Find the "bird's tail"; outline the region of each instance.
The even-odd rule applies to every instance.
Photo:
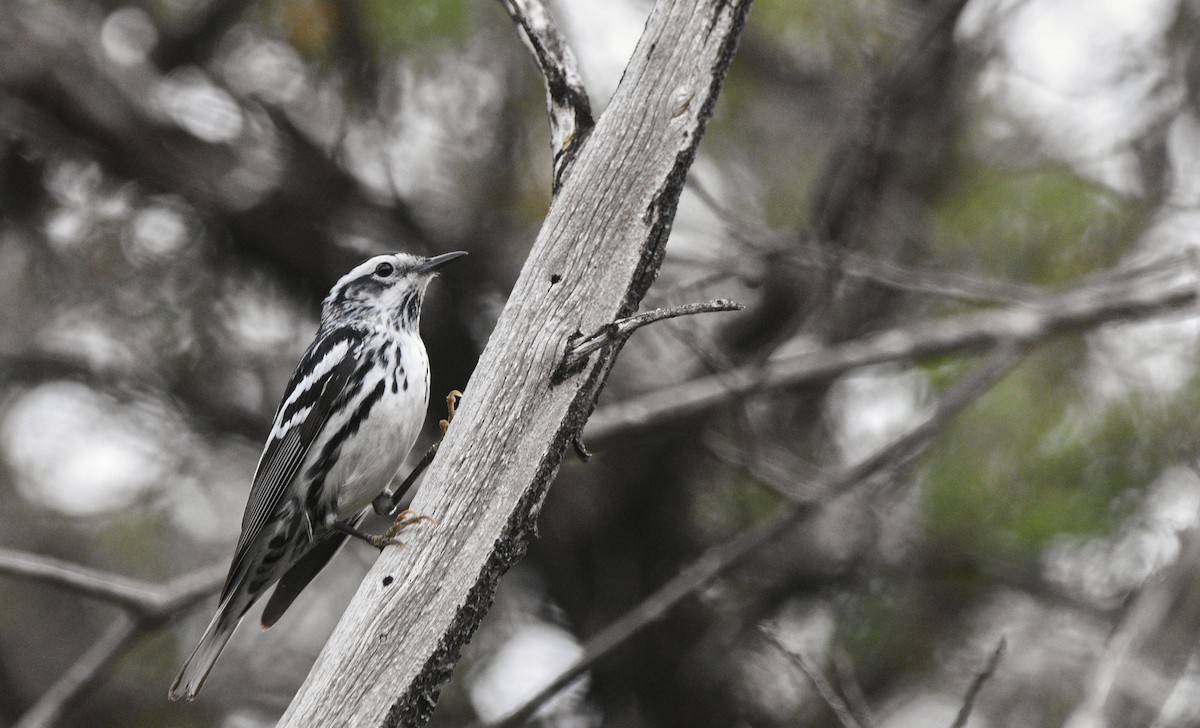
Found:
[[[205,631],[199,643],[186,662],[169,690],[169,698],[174,701],[183,698],[190,700],[195,698],[225,646],[239,623],[241,615],[231,609],[232,594],[229,599],[223,601]]]

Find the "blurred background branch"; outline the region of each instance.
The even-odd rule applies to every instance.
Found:
[[[103,682],[115,665],[145,633],[160,628],[176,614],[193,606],[217,591],[225,577],[225,566],[217,565],[183,576],[163,586],[153,585],[119,575],[64,562],[56,559],[0,548],[0,574],[55,586],[80,595],[111,603],[122,608],[122,612],[101,635],[15,723],[16,728],[48,728],[62,724],[71,711],[93,690]]]
[[[902,359],[919,359],[975,350],[990,343],[1005,342],[1034,345],[1051,338],[1120,320],[1145,318],[1194,304],[1200,287],[1188,271],[1185,257],[1172,257],[1173,266],[1149,265],[1144,275],[1132,277],[1115,270],[1091,283],[1086,283],[1056,295],[1042,293],[1022,301],[1005,310],[961,314],[932,321],[922,321],[810,352],[775,356],[769,360],[657,390],[627,401],[603,407],[592,416],[587,431],[589,441],[598,445],[695,417],[742,397],[838,376],[851,369]]]
[[[750,556],[855,488],[879,485],[871,479],[883,472],[900,469],[917,456],[941,427],[954,415],[988,390],[1020,360],[1019,352],[1011,346],[1002,346],[976,371],[948,390],[927,418],[891,442],[840,472],[828,474],[806,489],[813,497],[795,497],[793,503],[780,507],[772,516],[729,541],[712,548],[632,609],[588,640],[579,659],[558,675],[543,689],[498,723],[494,728],[511,728],[522,725],[547,701],[582,675],[593,665],[654,622],[661,619],[678,604],[708,586],[715,579],[740,565]]]

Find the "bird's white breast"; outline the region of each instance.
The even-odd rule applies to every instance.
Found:
[[[429,395],[429,366],[426,350],[418,335],[406,332],[397,336],[393,344],[385,349],[382,360],[363,384],[368,390],[383,384],[383,395],[373,407],[355,437],[348,438],[330,476],[330,484],[337,484],[338,499],[337,512],[339,518],[350,518],[367,506],[392,480],[418,437],[427,411]]]

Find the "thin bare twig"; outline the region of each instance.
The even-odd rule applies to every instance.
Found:
[[[856,718],[834,688],[815,665],[802,653],[788,648],[773,631],[764,628],[760,630],[765,639],[787,657],[789,661],[807,677],[822,698],[835,715],[844,728],[864,728]]]
[[[866,699],[849,655],[843,646],[837,644],[831,652],[831,660],[841,693],[845,696],[847,705],[858,718],[865,728],[872,728],[875,724],[874,718]]]
[[[581,656],[540,691],[490,728],[514,728],[523,724],[548,700],[573,682],[601,659],[690,596],[696,593],[764,546],[819,512],[820,508],[846,495],[884,469],[901,466],[914,459],[947,421],[988,390],[1022,359],[1022,350],[1012,346],[1002,346],[979,368],[947,390],[929,416],[889,443],[858,462],[826,475],[804,490],[825,494],[820,497],[786,504],[765,520],[726,542],[709,548],[705,553],[641,602],[593,636],[585,645]]]
[[[139,620],[128,614],[121,614],[93,645],[21,716],[13,728],[50,728],[55,725],[93,689],[101,682],[116,662],[131,646],[144,630]]]
[[[1161,271],[1142,276],[1098,281],[1032,302],[995,310],[956,315],[897,328],[811,352],[777,357],[763,364],[748,365],[733,370],[658,389],[624,402],[596,409],[584,433],[591,444],[610,442],[618,437],[686,421],[721,406],[754,394],[837,376],[853,368],[890,361],[912,359],[973,350],[1004,341],[1032,346],[1068,332],[1086,331],[1108,322],[1145,318],[1195,304],[1198,295],[1195,281],[1183,275],[1160,281]]]
[[[578,71],[573,53],[541,0],[499,0],[520,30],[522,39],[531,52],[545,80],[550,121],[553,162],[553,191],[557,192],[562,182],[565,172],[580,145],[594,125],[589,98]]]
[[[984,669],[975,676],[965,696],[963,704],[950,728],[964,728],[972,710],[979,691],[996,670],[1006,650],[1006,640],[1002,637],[986,663]]]
[[[583,363],[590,354],[612,344],[626,339],[639,328],[663,320],[689,315],[714,312],[737,311],[745,308],[742,304],[725,299],[715,299],[709,301],[655,309],[650,311],[617,320],[604,325],[591,334],[581,338],[575,338],[568,345],[559,368],[563,371],[572,371]]]

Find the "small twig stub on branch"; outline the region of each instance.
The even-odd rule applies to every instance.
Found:
[[[682,316],[704,313],[743,310],[745,305],[726,299],[715,299],[710,301],[657,309],[607,323],[585,337],[578,333],[568,339],[563,358],[554,377],[555,381],[561,381],[580,369],[589,355],[605,347],[626,339],[639,328],[659,321]]]

